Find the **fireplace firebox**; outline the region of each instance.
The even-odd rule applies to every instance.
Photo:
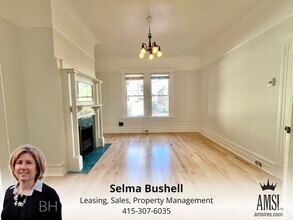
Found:
[[[88,153],[94,150],[95,144],[95,134],[94,136],[95,130],[95,116],[87,116],[89,117],[84,117],[79,119],[78,121],[79,129],[80,150],[80,155],[83,156]]]

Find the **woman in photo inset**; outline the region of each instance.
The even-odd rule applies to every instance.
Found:
[[[19,147],[11,154],[10,161],[10,167],[13,175],[16,179],[17,183],[6,190],[1,217],[2,220],[62,220],[61,210],[62,206],[58,195],[55,190],[41,181],[41,180],[45,171],[45,159],[41,151],[37,148],[31,145],[24,145]]]

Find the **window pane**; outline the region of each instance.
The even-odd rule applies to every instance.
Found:
[[[169,96],[152,96],[152,116],[169,116]]]
[[[144,101],[143,96],[128,96],[127,99],[127,116],[133,116],[131,117],[140,116],[144,116]]]
[[[132,117],[140,116],[144,116],[144,75],[142,74],[127,74],[125,75],[126,85],[127,107],[127,116]]]
[[[167,78],[161,78],[163,79],[157,78],[152,78],[151,83],[152,91],[152,95],[168,95],[169,93],[169,79]]]
[[[139,79],[141,80],[127,80],[126,82],[127,96],[142,95],[143,95],[143,80]]]
[[[152,74],[151,77],[151,84],[152,104],[152,116],[169,116],[169,74]]]

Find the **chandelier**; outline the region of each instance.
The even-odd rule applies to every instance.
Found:
[[[149,25],[149,29],[148,38],[149,39],[148,46],[146,43],[142,43],[142,44],[139,56],[140,58],[144,58],[146,52],[149,52],[149,59],[152,60],[154,59],[154,54],[157,54],[158,57],[161,57],[162,55],[161,49],[159,45],[156,44],[156,42],[151,43],[152,36],[151,31],[150,24],[152,20],[152,17],[150,16],[149,15],[146,19]]]

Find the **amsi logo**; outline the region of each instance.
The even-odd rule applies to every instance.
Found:
[[[258,211],[253,215],[256,217],[282,217],[283,213],[282,212],[283,208],[280,208],[280,195],[274,192],[277,185],[277,183],[272,183],[271,184],[269,180],[266,181],[268,182],[263,184],[261,183],[260,182],[260,186],[263,192],[264,193],[259,194],[258,197],[256,209]]]
[[[279,194],[259,194],[257,205],[257,210],[262,210],[260,211],[269,210],[279,210],[280,196]],[[270,185],[269,179],[266,184],[262,184],[260,183],[262,190],[263,191],[269,190],[274,191],[276,187],[277,183],[275,184],[271,183]]]

